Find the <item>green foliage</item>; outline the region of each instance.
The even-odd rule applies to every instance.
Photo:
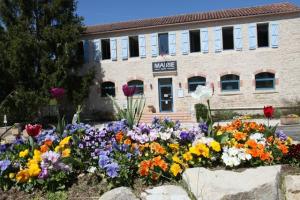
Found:
[[[239,114],[231,110],[221,110],[219,111],[215,111],[213,117],[215,122],[216,121],[227,120],[231,120],[235,117],[240,115]]]
[[[80,45],[80,38],[83,31],[82,20],[76,13],[76,1],[72,0],[63,1],[61,0],[45,1],[27,0],[18,0],[10,1],[0,1],[0,98],[0,102],[3,106],[0,109],[0,116],[7,114],[10,122],[22,121],[26,121],[35,119],[40,108],[47,105],[50,97],[49,90],[52,87],[62,87],[66,89],[68,96],[68,100],[76,106],[82,103],[88,94],[89,86],[92,82],[94,73],[93,70],[87,72],[86,75],[78,75],[79,70],[82,66],[82,49]]]
[[[200,104],[195,104],[196,117],[197,121],[197,122],[204,121],[206,120],[208,113],[208,109],[206,105],[199,103]]]
[[[59,191],[57,192],[48,192],[47,195],[46,194],[48,200],[66,200],[69,198],[67,198],[68,196],[66,192],[64,191]]]
[[[115,100],[112,96],[109,96],[117,110],[117,117],[120,119],[126,119],[128,124],[129,128],[131,128],[135,125],[138,124],[141,118],[145,105],[145,99],[143,96],[139,97],[137,97],[134,101],[133,97],[127,97],[127,107],[126,109],[122,109]]]

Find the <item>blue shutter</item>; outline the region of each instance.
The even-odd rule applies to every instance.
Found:
[[[152,35],[151,33],[151,43],[152,57],[157,57],[158,53],[158,35],[157,33],[153,33]]]
[[[83,42],[84,56],[84,63],[89,63],[89,40],[84,40]]]
[[[146,46],[145,35],[139,35],[139,54],[141,58],[145,58],[146,56]]]
[[[252,23],[248,25],[248,29],[249,41],[249,49],[252,50],[257,48],[257,31],[256,24],[254,23]]]
[[[242,26],[240,25],[235,25],[234,28],[234,44],[235,50],[241,51],[242,49],[243,44],[242,41]]]
[[[111,55],[111,59],[114,61],[118,60],[117,59],[117,39],[115,38],[110,38],[110,43]]]
[[[121,40],[122,56],[122,59],[125,60],[129,59],[128,58],[128,37],[126,36],[124,37],[122,37]]]
[[[168,35],[169,45],[169,49],[170,55],[174,56],[175,54],[176,56],[176,32],[169,32]]]
[[[279,32],[279,26],[278,22],[270,22],[270,26],[271,42],[271,47],[274,48],[278,48]]]
[[[221,52],[222,50],[222,28],[220,27],[215,27],[214,31],[215,37],[215,52]]]
[[[93,51],[94,49],[93,55],[94,59],[93,59],[95,63],[99,63],[101,59],[101,44],[100,39],[94,39],[93,42]]]
[[[206,28],[202,28],[201,30],[200,28],[201,45],[201,49],[203,53],[208,53],[209,49],[208,42],[208,29]]]
[[[189,54],[190,50],[189,35],[189,31],[187,30],[185,30],[181,32],[181,42],[182,40],[181,48],[182,54],[185,55]]]

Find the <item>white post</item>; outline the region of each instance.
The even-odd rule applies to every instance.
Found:
[[[4,124],[7,131],[7,117],[5,113],[3,122]]]

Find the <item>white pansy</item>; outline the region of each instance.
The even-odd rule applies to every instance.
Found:
[[[87,169],[89,170],[86,170],[90,173],[95,173],[95,172],[97,168],[93,166]]]
[[[250,136],[249,138],[256,141],[257,143],[265,145],[266,141],[266,140],[263,134],[261,133],[255,133],[251,135]]]
[[[245,152],[247,151],[244,149],[239,149],[234,147],[228,148],[229,147],[224,147],[223,149],[222,160],[226,166],[230,166],[231,167],[240,165],[242,160],[243,161],[249,160],[253,157],[249,154]]]
[[[194,99],[207,101],[208,100],[212,97],[213,93],[213,89],[209,86],[211,85],[204,86],[200,85],[198,85],[196,89],[192,94],[191,92],[191,95]]]
[[[162,140],[167,140],[171,138],[171,136],[172,132],[159,132],[159,135]]]
[[[194,146],[200,143],[205,144],[209,146],[210,146],[210,144],[213,140],[214,142],[214,139],[209,137],[202,137],[198,138],[194,141],[192,145]]]

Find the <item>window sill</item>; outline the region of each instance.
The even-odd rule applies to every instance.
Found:
[[[255,94],[270,94],[277,93],[279,92],[273,89],[269,90],[265,89],[267,90],[256,90],[252,93]]]
[[[240,95],[244,94],[240,91],[227,91],[229,92],[224,91],[219,94],[217,95],[222,96],[229,96]]]

